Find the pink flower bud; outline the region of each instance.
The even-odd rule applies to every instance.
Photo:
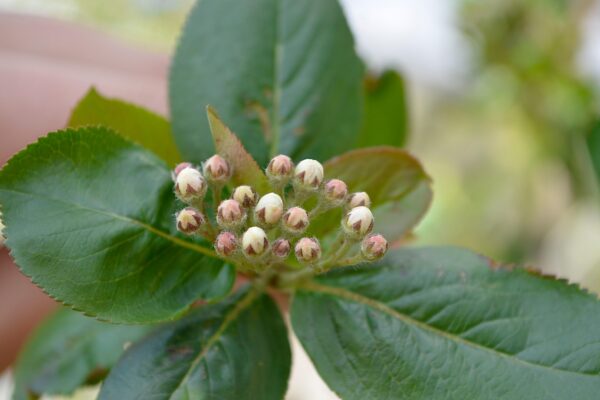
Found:
[[[300,234],[305,231],[309,224],[309,218],[307,212],[303,209],[299,207],[292,207],[286,211],[282,218],[283,224],[283,228],[287,231],[293,234]]]
[[[175,181],[175,193],[180,200],[188,204],[192,202],[201,200],[206,193],[207,189],[206,183],[201,173],[197,169],[190,167],[185,167],[178,172]]]
[[[225,159],[218,155],[214,155],[207,160],[203,165],[203,171],[206,178],[210,183],[223,184],[227,182],[230,179],[232,171],[230,165]]]
[[[342,180],[336,179],[332,179],[327,181],[325,185],[325,191],[324,196],[326,201],[330,204],[334,206],[338,206],[344,203],[345,200],[348,193],[347,185]]]
[[[242,205],[245,208],[250,208],[255,206],[258,200],[258,195],[254,189],[251,186],[243,185],[235,188],[233,193],[232,198]]]
[[[351,237],[359,239],[363,237],[372,230],[374,222],[374,218],[370,209],[364,206],[360,206],[352,209],[346,214],[342,221],[342,226],[345,232]]]
[[[226,229],[234,229],[240,227],[244,223],[246,218],[246,214],[244,210],[236,200],[228,199],[221,202],[217,210],[217,223],[222,227]]]
[[[258,227],[251,227],[243,234],[242,241],[242,246],[244,255],[250,258],[254,258],[259,257],[265,254],[269,247],[269,243],[265,231]]]
[[[264,196],[260,198],[255,209],[255,214],[256,218],[260,223],[264,225],[271,226],[277,223],[280,219],[283,213],[283,202],[280,196],[274,193],[269,193]]]
[[[271,160],[266,169],[266,173],[269,179],[270,179],[276,183],[281,184],[287,183],[293,174],[294,168],[294,164],[291,159],[291,158],[285,155],[278,155]]]
[[[307,190],[314,191],[318,189],[323,180],[324,174],[322,165],[318,161],[310,159],[304,159],[295,167],[295,178],[294,182],[297,188]]]
[[[272,254],[276,257],[280,259],[284,259],[287,258],[290,252],[291,248],[290,242],[285,239],[281,238],[272,243]]]
[[[371,201],[369,195],[365,192],[355,192],[357,193],[353,193],[349,196],[347,202],[349,210],[350,209],[361,206],[368,207],[372,206],[371,205]]]
[[[315,238],[311,238],[305,237],[300,239],[297,243],[295,247],[295,254],[299,262],[311,264],[316,262],[320,259],[321,255],[321,249],[318,240]]]
[[[232,255],[237,249],[238,243],[236,236],[230,232],[224,231],[219,234],[216,239],[214,246],[217,253],[218,254],[223,257],[228,257]]]
[[[175,181],[179,173],[180,172],[184,169],[190,167],[192,167],[192,164],[188,162],[182,162],[177,165],[172,172],[172,177],[174,181]]]
[[[364,238],[361,245],[361,252],[364,258],[370,261],[374,261],[384,256],[387,251],[388,247],[388,243],[386,239],[380,234],[371,234]]]
[[[205,222],[204,216],[196,209],[191,207],[187,207],[179,212],[176,217],[176,221],[177,229],[182,232],[189,235],[193,234],[198,232],[201,227]]]

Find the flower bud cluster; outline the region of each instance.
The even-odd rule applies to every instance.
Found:
[[[201,169],[195,167],[190,163],[181,163],[173,170],[174,190],[177,197],[188,206],[175,215],[177,230],[189,235],[200,234],[213,241],[216,254],[229,260],[240,267],[257,272],[261,269],[276,265],[285,267],[292,252],[298,263],[324,270],[339,263],[349,248],[360,242],[360,249],[353,260],[364,261],[373,261],[383,257],[389,245],[381,234],[372,234],[375,219],[370,209],[371,201],[366,192],[349,193],[347,184],[339,179],[325,180],[324,168],[318,161],[309,159],[301,160],[296,166],[288,156],[279,155],[270,160],[265,172],[273,192],[260,194],[249,185],[241,185],[230,189],[231,198],[213,203],[213,221],[204,214],[205,198],[208,188],[219,196],[234,172],[230,164],[222,156],[214,155],[204,162]],[[309,234],[312,220],[318,219],[317,215],[340,206],[344,211],[340,230],[342,247],[328,250],[322,249],[319,239]],[[312,196],[317,196],[316,206],[309,210],[302,205]]]

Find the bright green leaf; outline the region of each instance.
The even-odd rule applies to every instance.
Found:
[[[267,295],[258,293],[254,289],[242,290],[221,303],[200,308],[181,320],[161,328],[144,340],[132,346],[112,371],[101,389],[99,400],[128,399],[181,400],[195,399],[214,400],[220,399],[251,400],[281,400],[284,396],[290,371],[291,357],[286,328],[276,305]]]
[[[408,135],[408,113],[404,81],[400,75],[393,71],[387,71],[377,78],[373,77],[368,77],[365,83],[365,108],[363,124],[358,143],[358,147],[367,147],[385,145],[401,147],[406,143]]]
[[[257,0],[249,1],[227,0],[201,0],[193,9],[185,27],[174,58],[170,76],[170,103],[173,127],[177,143],[185,158],[197,162],[208,158],[214,151],[209,129],[205,122],[202,109],[210,104],[218,110],[222,118],[240,138],[243,144],[263,167],[271,155],[286,153],[296,159],[306,157],[325,159],[355,146],[361,122],[363,67],[354,50],[353,39],[337,0]]]
[[[120,100],[104,97],[92,87],[75,108],[71,116],[68,127],[76,127],[94,125],[102,125],[112,128],[128,138],[140,144],[153,152],[167,162],[169,166],[173,166],[182,160],[176,147],[169,122],[163,117],[141,107]]]
[[[28,400],[30,395],[55,394],[69,395],[81,386],[98,381],[103,378],[117,361],[127,344],[137,340],[147,333],[151,327],[147,326],[135,326],[115,325],[101,322],[68,309],[61,309],[51,316],[39,327],[28,341],[14,368],[15,381],[14,400]]]
[[[384,234],[389,241],[395,241],[402,238],[418,223],[429,207],[432,196],[430,180],[417,160],[405,151],[390,147],[376,147],[352,151],[330,160],[324,164],[326,178],[338,178],[344,180],[347,184],[350,192],[366,191],[372,200],[372,208],[375,219],[375,231]],[[339,228],[342,212],[339,208],[329,212],[319,217],[311,228],[313,233],[320,236]]]
[[[236,135],[232,133],[228,127],[222,122],[214,109],[210,105],[207,109],[207,115],[211,132],[217,152],[229,162],[233,169],[233,175],[231,180],[234,185],[250,185],[260,193],[265,193],[269,191],[269,184],[265,175],[252,157],[246,150]]]
[[[215,257],[208,243],[188,240],[175,232],[173,214],[176,209],[170,173],[166,165],[154,155],[106,128],[90,127],[53,133],[15,155],[0,172],[0,195],[8,247],[16,263],[26,275],[56,299],[88,314],[115,322],[144,323],[174,318],[183,312],[198,298],[213,298],[225,295],[232,285],[235,272]]]
[[[523,269],[512,270],[494,265],[489,260],[465,250],[453,248],[426,248],[395,251],[376,266],[343,269],[326,275],[298,290],[291,311],[294,330],[324,379],[344,400],[391,399],[463,400],[468,399],[586,400],[596,398],[600,392],[600,303],[596,297],[562,281],[540,276]]]

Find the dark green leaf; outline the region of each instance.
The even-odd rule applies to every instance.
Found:
[[[99,400],[127,399],[180,400],[196,399],[215,400],[219,399],[252,400],[281,400],[285,393],[290,370],[291,357],[286,328],[277,307],[269,297],[254,290],[244,289],[221,303],[200,308],[181,320],[163,327],[141,342],[131,347],[112,371],[101,389]]]
[[[111,99],[103,96],[92,87],[78,104],[72,113],[69,123],[69,127],[77,127],[89,125],[102,125],[112,128],[128,138],[140,144],[153,152],[167,162],[169,166],[173,166],[182,160],[176,147],[169,122],[163,117],[141,107],[116,99]]]
[[[453,248],[397,250],[375,267],[345,269],[328,274],[297,291],[291,311],[294,330],[324,379],[343,399],[400,399],[455,400],[471,399],[584,400],[596,398],[600,392],[600,303],[596,297],[562,281],[540,276],[523,269],[510,270],[493,264],[488,260],[465,250]]]
[[[175,233],[173,214],[176,209],[169,169],[156,156],[102,126],[53,133],[14,156],[0,173],[0,197],[8,246],[16,263],[26,275],[56,299],[86,313],[115,322],[143,323],[175,318],[199,298],[213,298],[223,296],[232,286],[234,271],[216,258],[208,243],[193,242]]]
[[[355,146],[361,123],[362,90],[361,83],[363,72],[362,64],[355,53],[353,40],[337,0],[256,0],[250,1],[228,0],[201,0],[191,12],[175,55],[170,77],[170,103],[174,134],[178,145],[185,158],[198,162],[215,153],[210,134],[202,110],[209,104],[216,108],[227,125],[237,134],[246,148],[264,167],[270,155],[285,153],[295,158],[310,157],[324,160]]]
[[[401,238],[413,228],[426,212],[431,202],[432,194],[429,178],[418,161],[405,151],[390,147],[377,147],[352,151],[330,160],[324,164],[326,178],[339,178],[346,182],[350,191],[364,191],[368,193],[372,201],[372,208],[375,218],[375,230],[385,235],[389,241],[395,241]],[[339,228],[341,217],[341,210],[336,209],[319,217],[311,228],[315,234],[320,236]]]
[[[596,175],[596,179],[600,182],[600,119],[591,131],[587,138],[587,144],[591,160],[592,165]]]
[[[150,326],[129,326],[104,323],[67,309],[61,309],[45,321],[28,341],[24,350],[20,355],[14,370],[15,380],[14,400],[28,400],[30,395],[55,394],[69,395],[79,387],[103,378],[117,361],[124,350],[125,345],[140,338],[149,331]]]
[[[260,193],[264,193],[269,192],[269,184],[265,175],[252,157],[246,150],[236,135],[232,133],[228,127],[222,122],[214,109],[210,105],[207,109],[207,113],[209,124],[217,152],[225,158],[233,168],[233,175],[231,180],[234,185],[250,185]]]
[[[400,75],[393,71],[387,71],[377,78],[367,77],[365,84],[365,110],[363,124],[358,143],[358,147],[365,147],[387,145],[401,147],[406,143],[408,135],[408,114],[404,81]]]

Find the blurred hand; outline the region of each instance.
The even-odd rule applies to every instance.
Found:
[[[125,45],[110,37],[80,26],[39,17],[0,13],[0,166],[12,155],[48,132],[64,128],[73,107],[93,84],[103,95],[120,98],[143,105],[164,115],[167,109],[166,78],[168,66],[168,55],[154,54]],[[30,282],[28,278],[21,274],[10,259],[6,248],[0,250],[0,372],[12,362],[29,333],[43,317],[56,307],[56,303]]]

